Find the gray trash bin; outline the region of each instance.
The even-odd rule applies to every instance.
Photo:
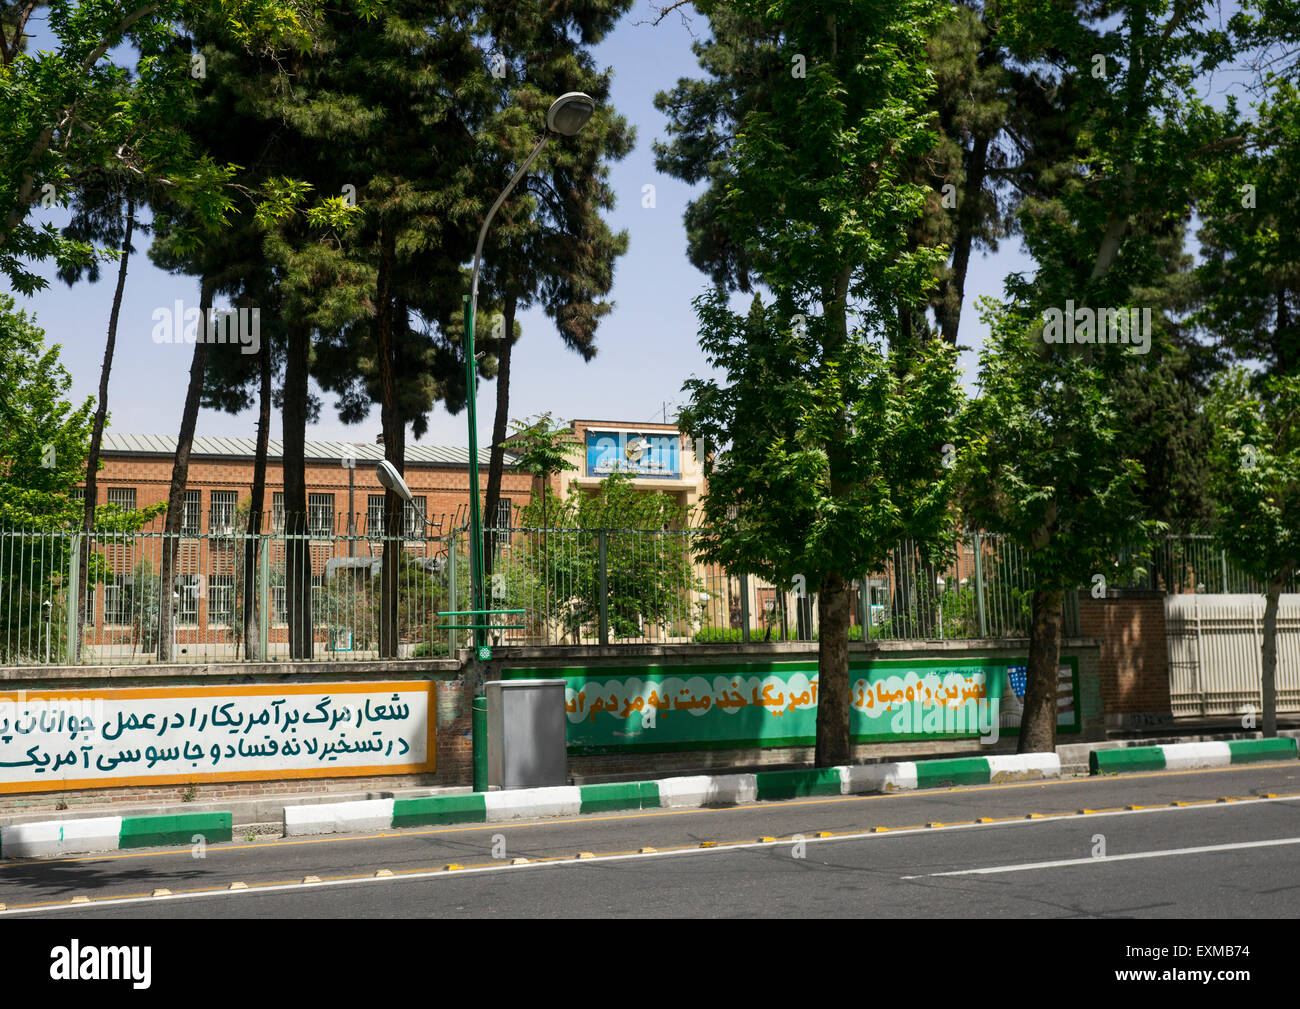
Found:
[[[505,789],[567,785],[565,691],[566,681],[562,679],[517,679],[485,682],[488,722],[488,786]]]

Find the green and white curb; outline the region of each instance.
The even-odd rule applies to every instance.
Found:
[[[1058,755],[1046,753],[720,775],[688,776],[649,781],[493,791],[403,799],[374,800],[286,807],[284,811],[284,835],[295,836],[447,824],[490,823],[519,819],[647,809],[686,809],[803,797],[877,793],[921,788],[1055,778],[1061,775]]]
[[[1089,758],[1089,769],[1091,774],[1160,770],[1211,768],[1266,760],[1293,759],[1297,757],[1297,740],[1293,738],[1260,739],[1172,744],[1091,751]]]
[[[0,827],[0,858],[35,857],[57,855],[88,854],[131,848],[193,843],[196,835],[206,844],[230,841],[232,837],[232,813],[222,812],[133,817],[116,816],[16,824]]]

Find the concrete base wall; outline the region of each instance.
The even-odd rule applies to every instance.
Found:
[[[471,698],[483,679],[498,679],[509,667],[617,666],[620,661],[653,659],[657,664],[724,664],[765,659],[816,660],[816,648],[803,642],[742,645],[645,645],[598,648],[496,648],[489,663],[474,662],[467,648],[457,661],[413,661],[68,667],[55,670],[13,666],[0,669],[0,689],[7,691],[79,688],[216,686],[221,684],[390,681],[395,679],[438,680],[437,773],[419,774],[52,791],[0,796],[0,814],[26,814],[91,808],[221,802],[284,795],[328,796],[333,793],[387,793],[399,789],[472,785]],[[569,757],[569,772],[576,782],[641,777],[684,771],[707,772],[742,767],[807,766],[815,757],[812,746],[617,754]],[[851,645],[850,658],[1021,658],[1027,655],[1028,640],[877,642]],[[1070,639],[1063,643],[1062,655],[1078,657],[1081,733],[1060,736],[1066,743],[1104,738],[1099,671],[1101,647],[1095,640]],[[1004,735],[995,745],[983,746],[974,738],[862,744],[855,747],[854,760],[872,762],[952,754],[984,755],[1015,752],[1016,738]]]

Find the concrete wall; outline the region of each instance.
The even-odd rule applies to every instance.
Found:
[[[414,786],[462,785],[472,783],[472,757],[468,697],[459,674],[460,662],[444,660],[292,663],[288,662],[196,665],[164,665],[85,667],[0,667],[0,692],[105,688],[211,686],[234,684],[352,682],[435,679],[437,683],[437,773],[350,777],[124,787],[0,795],[0,814],[143,803],[202,802],[283,794],[383,791]]]
[[[463,786],[473,783],[469,703],[482,680],[500,678],[508,667],[616,666],[633,659],[671,665],[729,664],[766,659],[816,661],[816,649],[802,642],[746,645],[654,645],[564,648],[496,648],[491,663],[472,662],[467,648],[458,660],[422,660],[310,663],[277,662],[263,663],[34,668],[0,667],[0,691],[284,683],[438,680],[437,773],[384,776],[93,789],[0,796],[0,814],[138,803],[201,802],[282,794],[381,792],[416,786]],[[809,764],[814,756],[812,746],[570,756],[569,771],[577,782],[684,770]],[[1022,658],[1027,654],[1028,640],[860,643],[851,647],[851,658]],[[1078,657],[1080,733],[1062,739],[1081,741],[1102,738],[1099,642],[1069,638],[1062,654]],[[1003,736],[995,746],[982,746],[972,738],[859,744],[853,757],[860,762],[930,754],[1014,752],[1015,737]]]
[[[691,646],[611,646],[604,648],[498,648],[482,672],[489,678],[499,678],[509,667],[558,668],[578,665],[616,670],[621,662],[652,660],[665,668],[677,664],[725,666],[739,661],[772,660],[816,661],[816,646],[794,642],[743,645]],[[569,769],[576,782],[652,773],[757,766],[807,765],[815,758],[812,746],[781,747],[626,753],[570,756]],[[850,659],[922,659],[980,657],[995,659],[1019,659],[1028,655],[1028,639],[977,641],[879,642],[850,645]],[[1075,656],[1079,664],[1079,695],[1080,733],[1060,736],[1062,741],[1089,741],[1104,738],[1103,715],[1099,679],[1101,643],[1081,638],[1063,642],[1062,656]],[[1014,753],[1017,738],[1004,735],[996,744],[986,746],[973,739],[943,739],[856,744],[854,760],[869,761],[954,753]]]

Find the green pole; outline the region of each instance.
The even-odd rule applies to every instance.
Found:
[[[487,700],[486,696],[479,695],[472,699],[472,743],[473,765],[473,787],[476,792],[488,791]]]
[[[474,328],[474,307],[469,294],[463,297],[465,319],[467,402],[469,437],[469,459],[471,522],[470,549],[471,577],[471,610],[475,611],[472,622],[479,625],[486,623],[483,611],[482,522],[479,496]],[[474,629],[473,638],[477,649],[486,643],[485,628],[479,626]]]

